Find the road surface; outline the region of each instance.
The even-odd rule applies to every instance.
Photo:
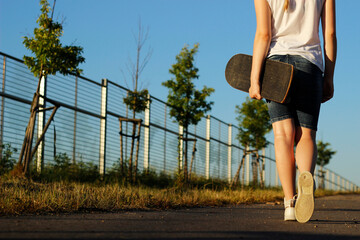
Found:
[[[265,204],[257,204],[209,208],[200,208],[160,211],[128,211],[113,213],[85,213],[33,216],[6,216],[0,217],[0,239],[277,239],[314,239],[319,240],[324,239],[328,240],[333,239],[360,239],[360,195],[342,195],[316,198],[314,215],[308,223],[288,222],[283,222],[283,205]]]

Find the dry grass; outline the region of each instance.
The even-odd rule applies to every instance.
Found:
[[[234,190],[225,189],[216,191],[207,189],[196,189],[180,190],[175,188],[167,189],[160,189],[138,186],[125,186],[117,184],[100,185],[100,184],[55,182],[46,184],[23,180],[0,180],[0,215],[25,214],[59,213],[68,212],[91,211],[116,211],[132,209],[169,209],[185,207],[212,206],[222,206],[232,204],[264,203],[265,202],[281,202],[283,197],[281,189],[252,189],[251,188]],[[323,195],[335,194],[332,192],[318,191],[318,196]]]

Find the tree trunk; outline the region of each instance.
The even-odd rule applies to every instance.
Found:
[[[251,155],[252,163],[252,171],[253,179],[252,181],[254,185],[257,185],[258,179],[258,166],[256,156],[254,153]]]
[[[124,174],[124,168],[123,164],[124,166],[123,151],[123,143],[122,128],[122,122],[123,121],[119,120],[120,136],[120,170],[122,177]]]
[[[134,171],[134,182],[138,181],[137,180],[137,175],[138,163],[139,147],[140,140],[141,126],[141,122],[143,121],[139,121],[138,124],[138,132],[136,138],[137,139],[136,148],[135,162]]]
[[[239,164],[239,166],[235,175],[230,185],[230,187],[232,187],[236,185],[239,179],[240,172],[242,165],[243,167],[244,160],[246,156],[246,150],[244,149],[243,155],[241,160]]]
[[[41,68],[40,73],[41,73],[38,79],[38,83],[37,88],[32,101],[30,109],[30,116],[28,124],[26,130],[21,152],[19,156],[19,163],[22,167],[21,168],[24,175],[28,174],[28,170],[31,159],[32,144],[36,119],[36,112],[38,107],[39,99],[39,94],[42,76],[42,72],[43,66],[41,63]]]
[[[33,143],[34,130],[36,119],[36,110],[31,110],[33,111],[31,114],[30,118],[30,122],[26,133],[27,135],[26,140],[27,138],[27,143],[25,146],[24,159],[24,163],[23,167],[24,175],[27,175],[28,173],[30,163],[31,159],[32,141]]]
[[[262,158],[262,161],[260,169],[260,186],[263,188],[265,185],[264,173],[265,167],[265,158]],[[261,162],[259,161],[258,161],[259,163]],[[260,160],[260,157],[259,158]]]
[[[325,172],[323,170],[323,166],[320,165],[320,168],[318,172],[320,173],[320,178],[319,189],[324,189],[324,174]]]
[[[186,130],[185,137],[186,135],[185,140],[185,155],[183,167],[184,175],[184,182],[187,183],[188,181],[188,155],[187,157],[188,149],[188,127],[186,127],[185,132]]]
[[[132,137],[130,153],[129,159],[128,174],[129,181],[132,182],[133,167],[132,160],[134,145],[135,135],[136,127],[134,122],[133,124]]]
[[[196,149],[196,140],[195,138],[193,148],[191,161],[190,165],[189,174],[189,181],[191,181],[191,176],[193,163],[195,155]]]
[[[242,181],[241,183],[242,187],[244,187],[245,179],[245,167],[243,167],[242,177]],[[249,151],[247,151],[248,147],[249,146],[245,146],[243,160],[244,162],[245,160],[246,155],[250,154],[249,153]]]

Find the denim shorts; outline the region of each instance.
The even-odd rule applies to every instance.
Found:
[[[267,100],[268,110],[270,117],[271,123],[290,118],[294,120],[295,126],[299,126],[311,129],[316,131],[317,127],[322,97],[323,79],[322,71],[315,65],[303,57],[296,55],[275,55],[268,58],[270,59],[288,63],[294,65],[294,72],[292,84],[290,88],[288,97],[285,103],[283,104]]]

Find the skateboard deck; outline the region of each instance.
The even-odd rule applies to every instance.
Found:
[[[278,61],[266,59],[264,65],[261,78],[260,77],[261,92],[261,96],[266,99],[277,102],[282,103],[286,101],[292,81],[294,69],[292,65]],[[236,54],[229,60],[226,66],[225,73],[225,77],[227,81],[230,85],[236,89],[246,92],[248,92],[250,87],[250,80],[252,61],[252,56],[243,54]]]

